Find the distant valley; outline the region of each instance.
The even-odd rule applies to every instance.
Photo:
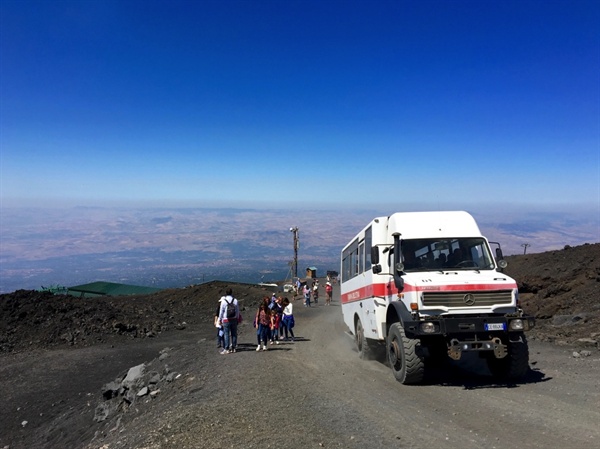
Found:
[[[299,227],[300,245],[298,257],[298,272],[301,277],[306,267],[315,265],[321,274],[329,270],[338,270],[340,249],[374,217],[388,214],[400,208],[389,211],[373,210],[327,210],[176,208],[131,209],[119,208],[77,207],[68,209],[2,208],[0,271],[0,293],[22,289],[37,289],[43,286],[55,285],[70,286],[99,280],[157,287],[180,287],[216,279],[243,282],[267,282],[289,278],[293,256],[293,237],[290,227]],[[593,214],[528,213],[524,216],[471,211],[490,240],[501,241],[506,255],[524,252],[538,252],[598,241],[598,219]]]

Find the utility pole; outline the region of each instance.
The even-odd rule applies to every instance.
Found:
[[[298,275],[298,260],[299,238],[299,231],[298,227],[293,227],[289,229],[291,230],[289,231],[293,233],[294,255],[293,266],[294,271],[294,275],[297,279]]]
[[[525,243],[520,245],[524,248],[524,253],[523,253],[525,256],[528,247],[531,245],[527,243]]]

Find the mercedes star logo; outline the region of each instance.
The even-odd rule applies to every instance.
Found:
[[[464,294],[463,300],[466,305],[470,306],[474,305],[475,301],[475,296],[472,294],[466,294],[465,296]]]

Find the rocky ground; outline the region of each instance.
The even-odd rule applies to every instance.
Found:
[[[138,296],[102,297],[83,300],[75,297],[41,292],[20,290],[10,294],[0,295],[0,352],[19,352],[24,350],[56,348],[74,346],[81,347],[104,343],[119,342],[129,339],[152,338],[174,329],[181,330],[190,325],[209,322],[214,313],[218,299],[228,284],[219,282],[210,283],[178,289],[167,289],[151,295]],[[250,284],[234,284],[241,308],[254,307],[261,297],[273,293],[268,288]]]
[[[213,282],[204,285],[164,291],[143,297],[81,299],[20,290],[0,297],[0,393],[3,399],[0,409],[0,448],[177,448],[264,447],[413,447],[536,447],[575,447],[600,439],[600,431],[591,429],[600,419],[598,408],[600,359],[598,349],[600,337],[600,243],[543,253],[508,257],[507,273],[518,280],[522,307],[537,318],[537,327],[529,333],[532,372],[513,395],[514,385],[495,385],[478,362],[453,367],[428,385],[414,389],[398,385],[383,363],[357,362],[352,340],[345,336],[338,303],[306,310],[295,301],[299,322],[296,341],[274,345],[265,354],[255,352],[251,315],[259,300],[272,290],[254,285]],[[220,357],[216,351],[212,318],[220,295],[231,285],[247,318],[240,328],[240,353]],[[385,413],[395,415],[401,401],[411,413],[411,428],[387,426]],[[510,424],[513,433],[539,431],[539,437],[525,441],[506,433]],[[476,424],[482,414],[492,416],[494,423]],[[273,432],[273,419],[284,426],[285,432]],[[419,426],[432,427],[427,438],[417,431]],[[448,416],[447,408],[457,409]]]
[[[506,257],[508,264],[505,272],[518,281],[520,297],[523,309],[536,318],[536,327],[530,332],[530,338],[560,344],[578,344],[595,346],[600,339],[600,244],[587,244],[577,247],[566,247],[562,250]]]

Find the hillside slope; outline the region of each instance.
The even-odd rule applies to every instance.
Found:
[[[570,247],[566,247],[562,250],[533,254],[511,256],[506,258],[508,265],[505,272],[516,279],[518,283],[521,302],[524,310],[537,318],[536,328],[530,333],[530,338],[559,343],[577,343],[595,345],[600,338],[600,243]]]
[[[239,300],[242,313],[249,307],[253,308],[263,296],[271,296],[272,291],[264,286],[215,281],[209,283],[176,289],[167,289],[150,295],[105,297],[86,299],[35,291],[19,290],[13,293],[0,295],[0,353],[40,348],[50,348],[66,346],[88,346],[103,342],[112,343],[122,340],[152,338],[166,332],[212,322],[218,300],[230,286]]]

